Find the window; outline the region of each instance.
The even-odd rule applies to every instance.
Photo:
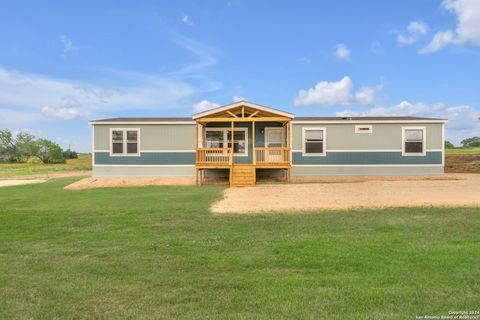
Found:
[[[110,154],[116,156],[136,156],[140,155],[139,148],[139,129],[119,129],[115,128],[110,130],[111,143]]]
[[[128,130],[126,131],[127,143],[127,154],[137,154],[138,152],[138,132],[136,131]]]
[[[209,148],[224,148],[224,134],[223,130],[219,131],[207,130],[206,133],[206,147]]]
[[[205,132],[205,143],[207,148],[231,148],[231,129],[223,128],[207,128]],[[248,149],[247,145],[248,137],[248,128],[234,128],[234,143],[233,147],[235,155],[240,156],[248,156]]]
[[[115,154],[123,154],[123,133],[125,133],[121,130],[113,130],[112,133],[112,153]]]
[[[414,155],[421,156],[425,155],[425,127],[407,127],[409,128],[404,127],[402,130],[403,141],[402,142],[402,155]]]
[[[372,125],[355,125],[355,133],[371,133],[373,132]]]
[[[233,147],[234,151],[234,154],[246,154],[246,131],[240,131],[234,130],[234,143]],[[231,148],[231,130],[228,130],[227,137],[228,144],[228,148]]]
[[[303,156],[323,156],[326,154],[325,149],[326,137],[326,133],[325,128],[303,128]]]

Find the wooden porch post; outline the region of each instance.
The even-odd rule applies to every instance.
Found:
[[[199,159],[198,160],[199,155],[198,150],[199,146],[198,145],[198,134],[199,126],[197,121],[195,126],[196,130],[196,165],[195,163],[196,169],[195,167],[196,184],[198,187],[199,183],[199,174],[198,163],[197,163]]]
[[[234,155],[234,123],[235,122],[231,121],[231,140],[230,159],[230,175],[229,181],[230,179],[230,185],[232,184],[233,172],[234,158],[233,153]],[[228,138],[228,135],[227,136]],[[228,144],[228,141],[227,142]]]
[[[231,125],[231,148],[232,164],[234,163],[233,153],[234,155],[234,123],[232,120]]]
[[[256,165],[256,157],[255,140],[255,121],[252,121],[252,153],[252,159],[253,165]],[[247,146],[248,148],[248,145]]]
[[[287,127],[287,146],[290,150],[291,148],[291,123],[289,120]]]
[[[288,156],[290,167],[291,165],[291,161],[292,161],[291,157],[292,153],[291,148],[291,140],[292,134],[291,130],[292,130],[291,120],[289,121],[288,122],[288,133],[287,140],[288,152]],[[289,167],[287,170],[287,182],[290,182],[290,176],[291,170]]]

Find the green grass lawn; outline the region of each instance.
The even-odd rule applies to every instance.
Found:
[[[49,174],[59,172],[73,171],[84,170],[91,170],[91,154],[79,154],[78,159],[68,159],[65,164],[52,164],[34,163],[30,162],[26,163],[0,163],[0,178],[7,178],[17,176],[24,176],[42,174]]]
[[[76,191],[68,191],[61,189],[75,178],[49,180],[45,184],[0,188],[0,319],[92,319],[175,319],[414,319],[416,315],[440,315],[452,310],[478,310],[480,297],[480,208],[445,209],[435,208],[332,212],[246,216],[213,216],[208,210],[211,203],[221,197],[222,186],[117,188]]]
[[[448,156],[449,155],[480,155],[480,147],[472,147],[470,148],[446,148],[445,150],[446,152],[444,153]]]

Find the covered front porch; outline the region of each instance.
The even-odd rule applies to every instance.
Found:
[[[289,180],[291,164],[291,122],[293,115],[277,110],[242,101],[234,104],[218,108],[194,115],[196,122],[196,174],[197,184],[201,184],[206,176],[206,172],[211,172],[216,169],[227,169],[229,173],[229,181],[231,185],[251,185],[257,182],[257,169],[271,169],[284,170],[285,179]]]

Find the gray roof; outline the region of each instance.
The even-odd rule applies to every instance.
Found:
[[[382,116],[378,117],[296,117],[292,120],[297,121],[339,121],[367,121],[388,120],[395,121],[424,120],[445,120],[447,119],[433,118],[420,117],[402,116],[387,116],[381,117]],[[189,117],[121,117],[117,118],[112,118],[106,119],[94,120],[91,122],[146,122],[169,121],[173,122],[194,121]]]
[[[193,121],[191,117],[119,117],[117,118],[110,118],[106,119],[92,120],[92,122],[147,122],[154,121],[152,122],[161,121]]]
[[[360,117],[295,117],[294,121],[295,120],[313,120],[334,121],[338,120],[353,121],[368,121],[385,120],[397,121],[420,120],[444,120],[446,119],[434,118],[421,117],[403,116],[362,116]]]

